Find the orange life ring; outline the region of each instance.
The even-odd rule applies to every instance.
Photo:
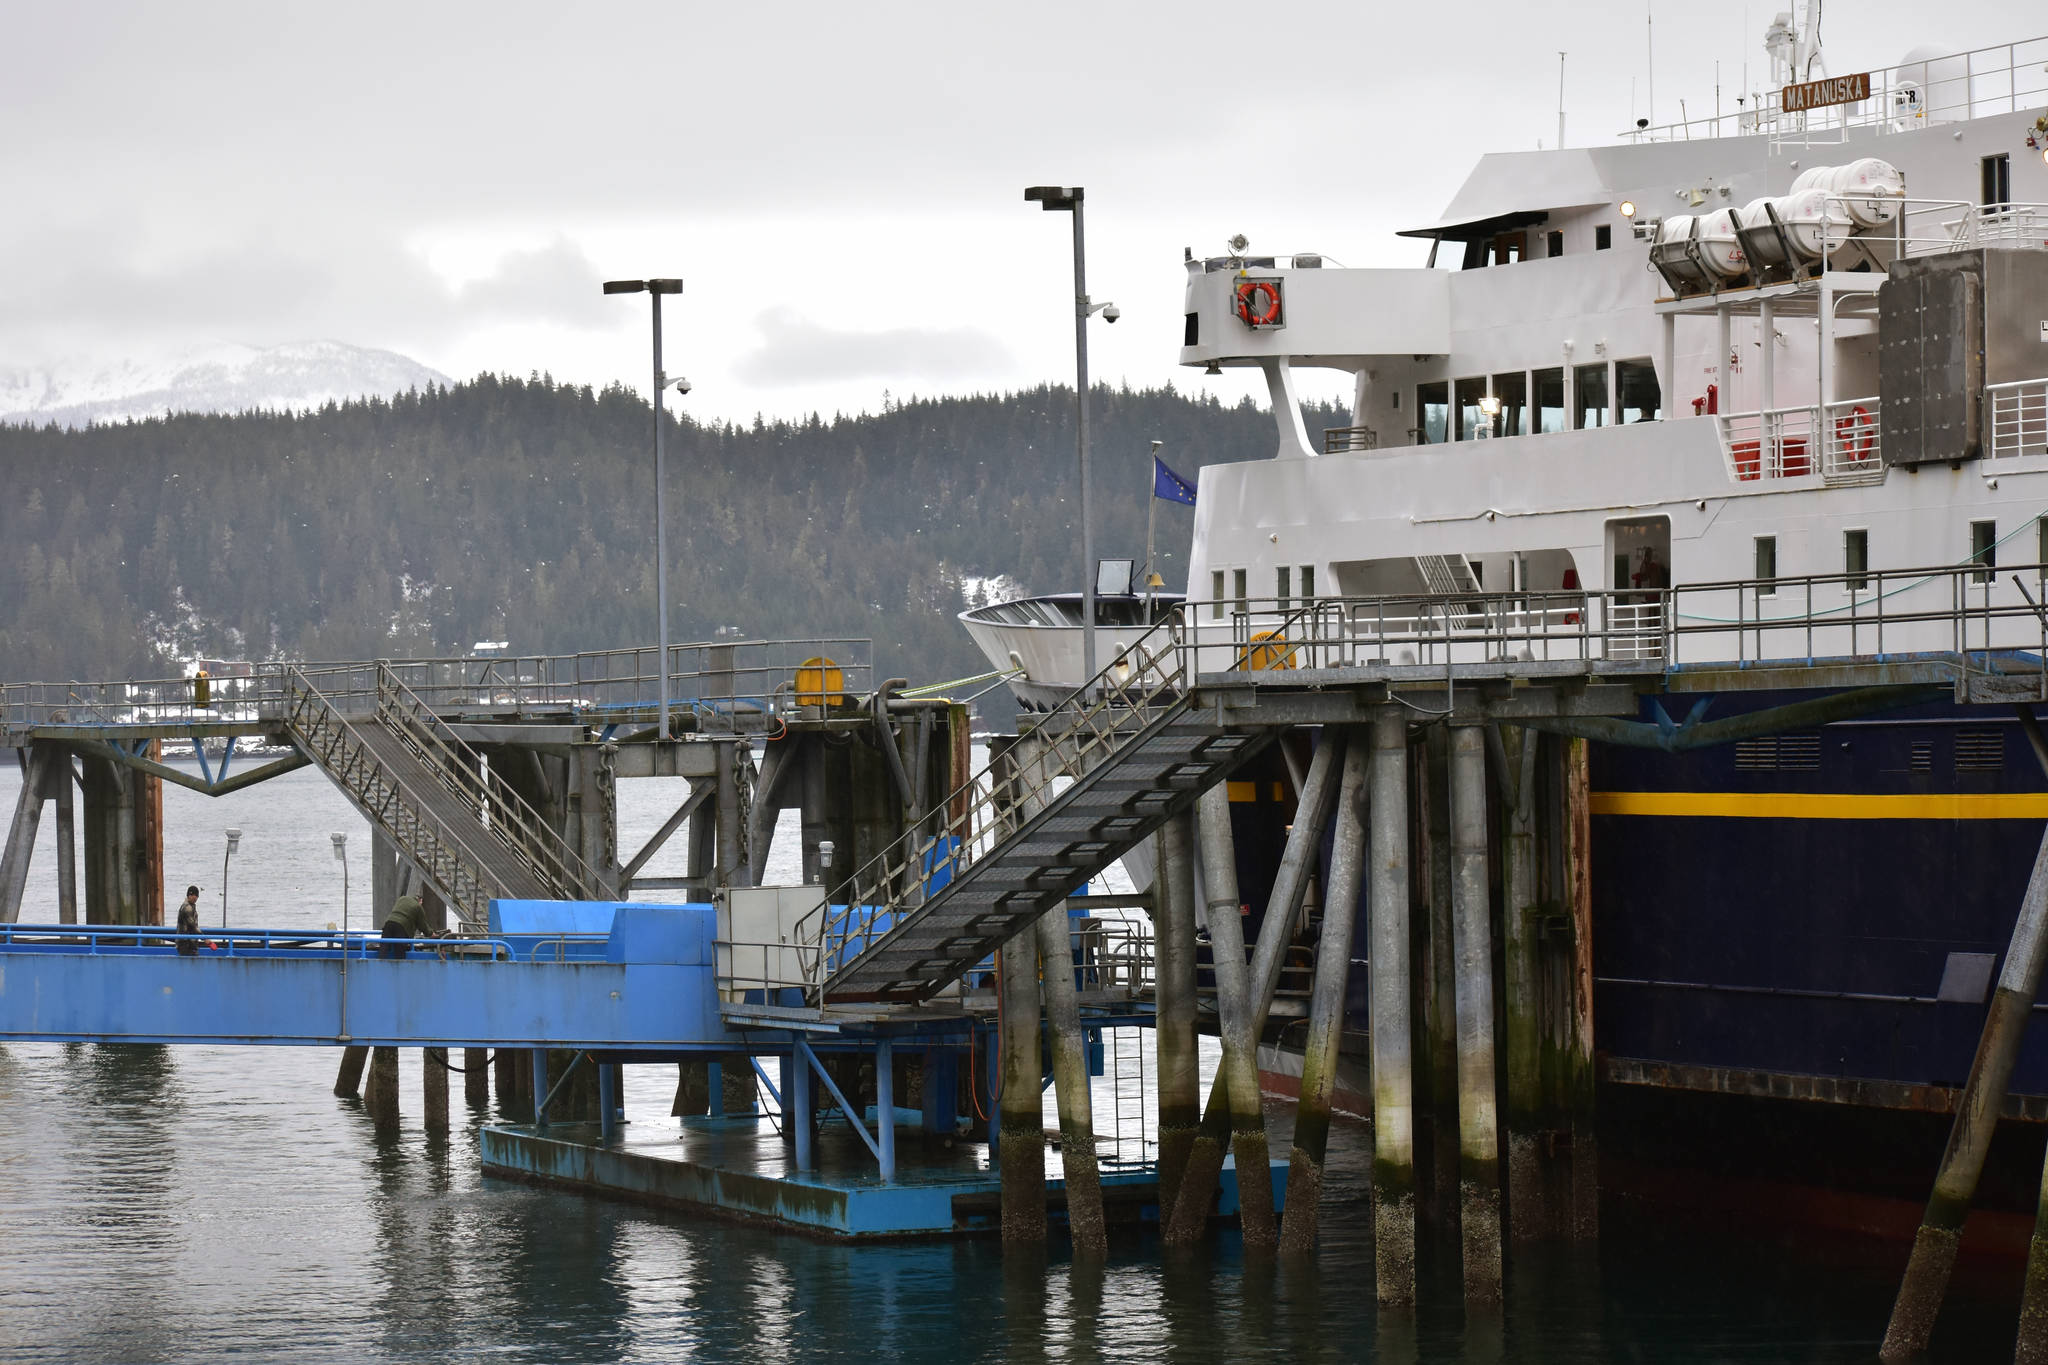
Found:
[[[1870,415],[1865,407],[1859,404],[1848,413],[1838,417],[1836,424],[1836,436],[1838,445],[1848,452],[1851,459],[1861,461],[1868,458],[1875,442],[1875,434],[1870,423]],[[1856,436],[1860,431],[1860,441]]]
[[[1276,282],[1263,280],[1247,280],[1239,283],[1236,290],[1236,311],[1241,320],[1251,327],[1274,326],[1280,324],[1282,311],[1281,292]],[[1257,299],[1263,299],[1263,307],[1254,305]]]

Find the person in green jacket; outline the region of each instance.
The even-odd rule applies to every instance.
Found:
[[[387,960],[403,959],[408,953],[411,945],[403,940],[429,938],[437,936],[428,924],[425,906],[419,897],[408,895],[398,899],[393,905],[382,926],[383,939],[399,941],[383,943],[380,948],[380,956]]]

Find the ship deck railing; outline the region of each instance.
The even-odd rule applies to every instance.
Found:
[[[1552,672],[1566,664],[1583,672],[1651,674],[1696,668],[1749,669],[1857,660],[1875,664],[1942,659],[1955,669],[2041,668],[2048,657],[2048,565],[1998,566],[1993,559],[1908,569],[1880,569],[1695,583],[1666,588],[1584,589],[1292,599],[1232,599],[1186,604],[1172,647],[1179,656],[1171,671],[1204,680],[1232,672],[1258,674],[1269,684],[1286,685],[1289,671],[1322,675],[1491,665],[1504,674]]]
[[[2048,377],[1989,385],[1986,389],[1986,458],[1993,461],[2048,456]]]
[[[1737,137],[1768,136],[1774,148],[1828,145],[2010,113],[2048,102],[2048,37],[2036,37],[1869,71],[1869,99],[1802,111],[1785,111],[1779,90],[1753,92],[1747,107],[1623,132],[1618,136],[1629,142],[1664,142]]]
[[[662,690],[659,648],[641,647],[556,655],[432,658],[353,662],[259,662],[248,675],[207,679],[203,692],[192,677],[113,681],[0,683],[0,724],[10,728],[163,726],[186,734],[245,731],[283,723],[291,704],[289,680],[296,669],[347,715],[376,711],[380,668],[391,674],[442,717],[563,717],[610,728],[654,723]],[[826,659],[839,676],[831,691],[862,694],[873,687],[872,643],[866,638],[713,641],[670,645],[668,683],[671,710],[692,716],[699,731],[753,732],[768,728],[797,705],[820,700],[798,691],[797,672],[813,659]]]
[[[1881,483],[1885,474],[1881,446],[1880,400],[1876,395],[1742,413],[1721,414],[1718,421],[1725,464],[1731,483],[1821,476],[1829,484]]]

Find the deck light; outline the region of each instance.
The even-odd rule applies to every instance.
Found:
[[[1623,200],[1619,206],[1619,213],[1626,218],[1633,219],[1636,215],[1636,204],[1631,200]]]

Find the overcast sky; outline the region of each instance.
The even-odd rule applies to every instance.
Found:
[[[1021,202],[1031,182],[1086,186],[1090,293],[1121,304],[1123,321],[1091,332],[1094,373],[1114,381],[1241,386],[1177,370],[1183,246],[1214,255],[1234,231],[1269,253],[1318,250],[1347,265],[1420,264],[1423,246],[1391,234],[1434,219],[1480,154],[1554,142],[1561,48],[1570,143],[1604,143],[1639,114],[1711,113],[1718,71],[1729,110],[1746,62],[1757,86],[1772,3],[1654,3],[1656,109],[1647,108],[1645,8],[1637,4],[1066,4],[567,4],[133,5],[0,0],[0,365],[323,338],[399,350],[458,378],[486,369],[647,386],[647,301],[600,296],[603,277],[681,275],[687,292],[667,313],[668,369],[691,376],[690,412],[721,419],[876,407],[883,396],[1000,389],[1073,376],[1068,220]],[[1966,49],[2048,30],[2019,0],[1949,0],[1941,6],[1834,0],[1823,33],[1834,72],[1888,65],[1924,41]]]

